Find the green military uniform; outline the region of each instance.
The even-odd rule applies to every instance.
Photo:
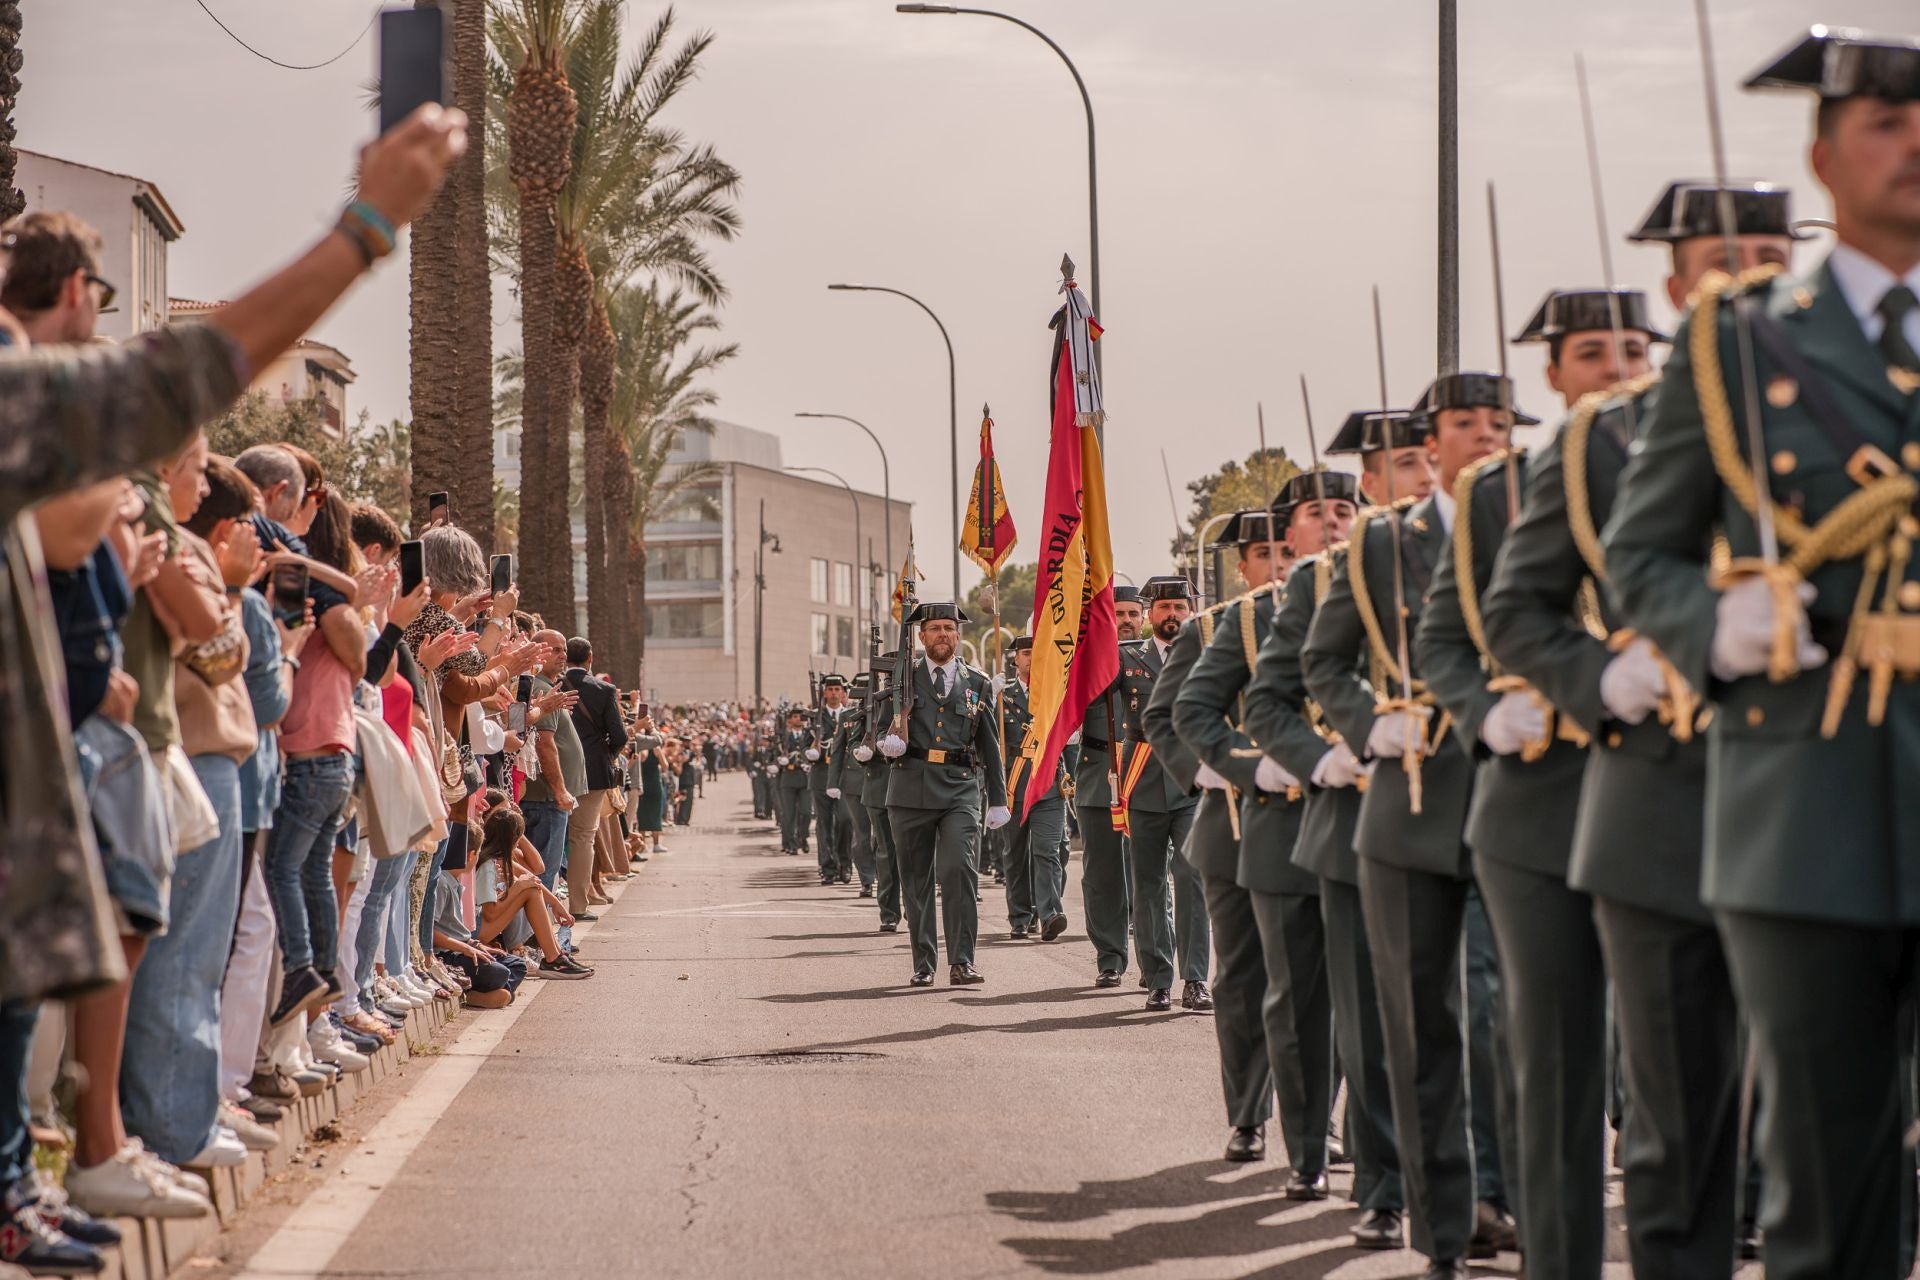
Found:
[[[1349,1089],[1345,1146],[1354,1164],[1353,1197],[1363,1210],[1394,1215],[1381,1229],[1397,1244],[1404,1202],[1378,996],[1366,934],[1354,840],[1363,794],[1354,786],[1324,787],[1313,781],[1332,735],[1308,697],[1300,656],[1319,603],[1346,569],[1345,554],[1332,551],[1297,562],[1258,654],[1257,666],[1246,692],[1246,728],[1265,753],[1303,782],[1305,794],[1300,830],[1291,854],[1294,864],[1317,878],[1336,1045]]]
[[[1888,1276],[1900,1269],[1900,1201],[1913,1185],[1901,1151],[1900,1015],[1912,989],[1915,930],[1920,924],[1920,809],[1901,789],[1920,773],[1920,702],[1912,638],[1920,568],[1911,557],[1912,507],[1920,449],[1920,377],[1910,285],[1844,242],[1808,277],[1773,276],[1739,291],[1740,303],[1710,280],[1681,332],[1606,535],[1606,561],[1623,615],[1715,702],[1709,741],[1703,896],[1723,936],[1760,1073],[1760,1150],[1769,1181],[1761,1215],[1769,1276]],[[1737,559],[1759,553],[1755,498],[1773,502],[1782,555],[1816,593],[1805,612],[1828,661],[1770,678],[1716,660],[1716,634],[1730,622],[1707,574],[1709,540],[1717,526]],[[1828,101],[1863,93],[1904,102],[1920,97],[1920,48],[1817,31],[1754,81],[1813,87]],[[1748,311],[1769,494],[1754,494],[1735,307]],[[1847,545],[1824,544],[1842,502],[1860,514]],[[1849,649],[1873,627],[1886,647]],[[1844,661],[1859,658],[1859,678],[1844,684]]]
[[[1043,788],[1035,790],[1031,759],[1016,758],[1010,770],[1012,821],[1002,830],[1011,834],[1004,847],[1004,871],[1009,923],[1016,937],[1031,931],[1057,937],[1067,924],[1063,909],[1065,866],[1060,853],[1065,820],[1065,799],[1060,792],[1061,763],[1057,761]],[[1003,688],[1003,726],[1009,755],[1020,750],[1032,721],[1029,687],[1011,676]],[[1037,796],[1030,811],[1025,806],[1030,792]]]
[[[860,881],[860,897],[873,895],[875,870],[870,819],[862,796],[865,768],[852,754],[866,736],[867,719],[865,704],[871,696],[868,686],[869,676],[865,672],[854,679],[852,700],[840,716],[827,753],[827,792],[839,809],[838,830],[846,835],[851,864]]]
[[[774,762],[777,753],[770,741],[760,740],[748,755],[747,768],[750,779],[754,816],[758,821],[777,817],[773,778],[779,770]]]
[[[902,877],[916,975],[932,975],[937,949],[934,896],[938,884],[950,966],[972,966],[977,933],[974,869],[975,842],[981,824],[979,767],[984,769],[987,805],[1004,808],[1006,800],[989,678],[955,656],[946,672],[947,687],[938,691],[927,661],[915,661],[913,703],[903,756],[893,761],[886,800]]]
[[[812,745],[811,734],[804,728],[784,728],[776,736],[775,777],[775,798],[782,835],[782,852],[796,855],[807,848],[807,832],[811,811],[806,752]]]
[[[1117,680],[1090,703],[1081,726],[1078,759],[1073,767],[1074,803],[1083,841],[1083,907],[1088,937],[1096,952],[1097,985],[1116,986],[1127,968],[1131,905],[1130,849],[1124,833],[1115,829],[1111,816],[1115,789],[1110,776],[1114,760],[1113,743],[1123,731],[1124,720]]]
[[[821,688],[822,702],[813,709],[810,718],[811,743],[809,750],[816,754],[809,762],[808,787],[817,844],[816,856],[822,883],[847,882],[851,879],[852,866],[846,845],[846,833],[840,825],[839,804],[826,795],[831,769],[831,747],[846,707],[836,710],[825,705],[824,695],[829,683],[845,688],[845,677],[830,675],[823,678]]]
[[[895,850],[891,820],[886,807],[887,786],[892,772],[887,759],[876,749],[879,738],[887,732],[893,711],[893,696],[890,688],[875,688],[863,710],[864,732],[860,745],[869,756],[861,765],[860,798],[867,812],[872,844],[875,893],[880,914],[882,931],[895,932],[901,918],[901,890],[898,861]],[[890,681],[895,654],[882,654],[871,671],[875,682]]]

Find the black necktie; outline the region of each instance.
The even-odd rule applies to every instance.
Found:
[[[1920,356],[1906,337],[1903,326],[1906,318],[1920,303],[1914,292],[1904,284],[1897,284],[1886,292],[1876,310],[1885,324],[1878,344],[1891,365],[1914,374],[1920,374]]]
[[[934,678],[936,697],[943,700],[947,694],[946,677],[945,668],[935,668]]]

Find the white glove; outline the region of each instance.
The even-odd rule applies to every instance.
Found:
[[[995,695],[1001,694],[1004,690],[1006,683],[1006,677],[1004,673],[996,673],[991,680],[991,689]]]
[[[1642,637],[1635,639],[1609,662],[1602,672],[1599,691],[1603,705],[1612,717],[1630,725],[1639,725],[1655,709],[1666,692],[1665,677],[1651,641]]]
[[[1011,820],[1011,810],[1005,806],[992,806],[987,811],[985,818],[985,827],[989,830],[993,830],[1005,825]]]
[[[1202,761],[1197,767],[1195,778],[1196,784],[1204,789],[1225,791],[1229,784],[1227,780],[1209,765]]]
[[[907,749],[907,743],[897,735],[889,733],[879,741],[879,748],[883,756],[889,759],[897,759],[904,755]]]
[[[778,771],[779,771],[777,766],[768,766],[765,771],[768,776],[777,776]]]
[[[1258,762],[1256,770],[1256,786],[1260,791],[1277,794],[1299,785],[1298,779],[1278,763],[1263,755]]]
[[[776,761],[776,765],[783,768],[788,764],[789,757],[783,754],[777,757]]]
[[[807,748],[804,754],[807,761],[811,762],[818,761],[820,757],[820,753],[818,749],[812,748]]]
[[[826,796],[831,799],[838,800],[841,798],[841,789],[834,787],[830,787],[825,790]]]
[[[865,744],[860,744],[853,749],[852,753],[857,762],[864,763],[870,761],[873,755],[873,749]]]
[[[1360,761],[1343,741],[1328,750],[1315,765],[1310,778],[1315,786],[1325,789],[1334,789],[1354,786],[1360,778],[1371,773],[1371,766]]]
[[[1717,603],[1717,621],[1711,649],[1710,664],[1714,675],[1725,682],[1767,671],[1773,644],[1774,600],[1770,584],[1763,578],[1756,576],[1740,580],[1722,592]],[[1804,606],[1812,603],[1818,594],[1811,583],[1800,583],[1795,588],[1801,607],[1795,622],[1799,666],[1804,670],[1824,665],[1828,656],[1824,648],[1813,643]]]
[[[1367,753],[1376,758],[1402,758],[1410,752],[1423,756],[1426,752],[1425,729],[1426,709],[1422,707],[1422,714],[1405,711],[1388,712],[1376,717],[1369,731],[1366,746]]]
[[[1519,753],[1524,746],[1545,736],[1547,728],[1546,714],[1536,698],[1526,692],[1512,691],[1504,694],[1483,719],[1480,729],[1480,739],[1497,755],[1511,755]]]

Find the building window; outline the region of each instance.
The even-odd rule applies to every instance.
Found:
[[[854,657],[854,622],[850,617],[840,616],[835,619],[836,641],[836,654],[841,657],[850,658]]]
[[[815,612],[810,615],[812,644],[811,653],[817,656],[829,656],[830,629],[830,619],[827,614]],[[815,561],[820,564],[825,562]]]
[[[845,607],[853,604],[853,566],[843,562],[835,562],[833,568],[834,604]]]
[[[721,577],[721,547],[719,543],[675,543],[653,543],[647,547],[647,576],[650,581],[665,582],[716,581]]]
[[[648,523],[715,523],[721,521],[721,488],[717,485],[697,485],[678,494],[658,511],[649,512]]]
[[[723,638],[724,624],[723,602],[717,601],[671,601],[649,604],[647,608],[647,634],[650,639],[671,640],[707,640],[718,642]]]
[[[810,599],[816,603],[829,603],[828,585],[829,561],[819,558],[810,558]]]

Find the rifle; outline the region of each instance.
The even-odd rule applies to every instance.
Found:
[[[907,740],[913,701],[913,653],[918,633],[918,624],[909,624],[906,620],[912,617],[918,605],[916,583],[910,578],[902,577],[901,630],[893,678],[895,712],[891,732],[903,741]],[[909,549],[909,564],[913,558]]]

